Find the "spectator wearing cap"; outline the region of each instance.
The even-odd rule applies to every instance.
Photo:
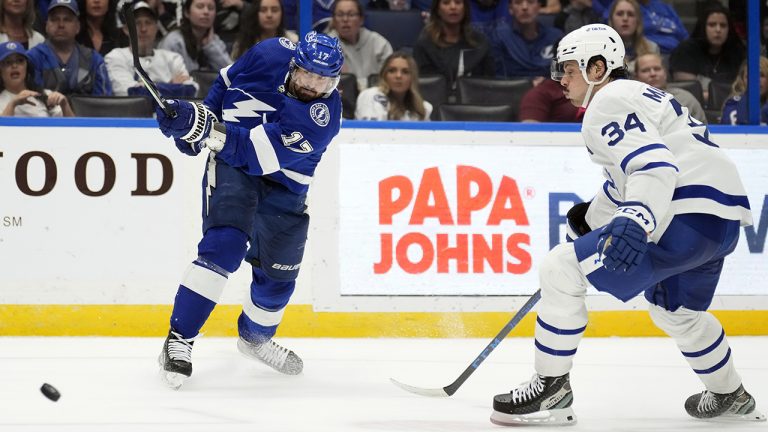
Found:
[[[533,78],[535,85],[542,81],[544,76],[549,76],[554,44],[562,36],[562,32],[557,28],[540,23],[537,18],[540,12],[541,6],[538,0],[510,0],[509,9],[511,20],[498,22],[490,34],[491,49],[496,63],[496,76],[502,78]]]
[[[368,87],[368,76],[378,74],[382,67],[386,58],[393,53],[392,45],[385,37],[378,33],[364,28],[364,15],[362,7],[357,0],[338,0],[333,4],[331,26],[332,30],[327,34],[339,38],[345,59],[343,72],[355,74],[360,90]]]
[[[35,68],[37,82],[45,88],[54,90],[67,95],[74,94],[97,95],[112,95],[112,89],[103,57],[98,52],[77,43],[75,38],[80,29],[79,10],[76,0],[54,0],[50,3],[46,25],[47,41],[37,46],[28,52],[29,59]]]
[[[216,0],[185,0],[183,8],[183,18],[179,29],[174,30],[167,34],[159,44],[159,48],[169,50],[180,54],[183,58],[188,71],[201,70],[212,70],[217,71],[232,63],[226,45],[214,30],[214,20],[216,13]]]
[[[29,59],[26,51],[20,43],[11,41],[0,44],[0,116],[35,117],[58,117],[65,116],[70,117],[75,116],[66,97],[60,93],[42,89],[35,83],[33,66],[29,63]]]
[[[44,42],[44,36],[33,29],[35,19],[34,4],[34,0],[0,0],[0,43],[4,42],[13,41],[20,43],[26,50]]]
[[[135,18],[138,41],[138,50],[142,66],[164,96],[176,98],[194,98],[198,89],[198,85],[189,75],[183,59],[180,54],[167,50],[154,48],[155,41],[158,31],[158,19],[156,14],[149,4],[143,1],[134,3]],[[138,79],[134,70],[132,53],[130,47],[114,49],[106,55],[105,59],[114,92],[116,96],[135,95],[151,96]],[[123,30],[127,33],[125,26]]]
[[[118,35],[116,14],[117,8],[117,2],[108,0],[78,0],[79,7],[85,11],[81,16],[81,29],[76,38],[77,42],[86,47],[93,49],[103,56],[118,46],[119,33]]]

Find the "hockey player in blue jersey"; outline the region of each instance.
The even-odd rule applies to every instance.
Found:
[[[192,373],[191,351],[200,330],[219,300],[229,275],[236,271],[243,260],[251,265],[252,279],[249,296],[238,319],[238,349],[245,355],[258,360],[285,374],[299,374],[304,366],[300,357],[272,340],[294,288],[302,259],[309,223],[305,202],[308,186],[326,148],[340,130],[342,106],[337,86],[344,59],[338,39],[312,32],[296,45],[286,38],[268,39],[254,46],[235,63],[223,69],[202,104],[178,100],[169,101],[179,115],[171,119],[158,107],[157,117],[161,132],[172,138],[182,152],[195,156],[205,148],[210,150],[203,182],[203,237],[198,246],[198,255],[185,272],[175,298],[169,333],[159,358],[162,379],[177,390]]]
[[[627,78],[622,39],[611,27],[593,23],[571,32],[560,41],[552,73],[574,105],[586,109],[581,130],[591,160],[602,168],[606,181],[591,202],[578,204],[568,213],[569,236],[576,240],[558,245],[539,263],[541,299],[535,331],[535,373],[530,381],[511,391],[494,397],[491,421],[502,425],[541,424],[573,424],[576,420],[572,407],[574,397],[569,378],[573,358],[587,324],[586,291],[588,284],[625,302],[644,292],[653,322],[673,338],[687,361],[706,389],[688,398],[683,405],[688,414],[698,419],[766,420],[756,409],[755,400],[744,388],[721,324],[708,310],[722,269],[724,258],[735,249],[741,227],[752,223],[748,199],[735,166],[710,137],[706,125],[689,116],[687,109],[666,92]]]

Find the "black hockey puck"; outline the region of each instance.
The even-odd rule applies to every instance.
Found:
[[[58,401],[61,395],[57,389],[51,385],[47,383],[44,383],[41,387],[40,389],[43,394],[49,399],[54,402]]]

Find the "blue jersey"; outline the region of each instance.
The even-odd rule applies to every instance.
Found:
[[[342,108],[340,94],[335,90],[328,96],[305,103],[289,95],[287,91],[290,63],[297,45],[285,38],[273,38],[258,43],[232,65],[223,69],[203,102],[227,127],[226,145],[216,157],[232,166],[241,169],[251,175],[264,176],[284,185],[296,193],[306,193],[320,159],[330,142],[340,131]]]
[[[490,34],[490,43],[496,65],[496,76],[502,78],[549,76],[551,63],[554,53],[553,46],[563,35],[559,29],[549,26],[538,24],[538,36],[533,40],[526,40],[518,29],[516,24],[509,20],[503,20],[496,23]]]
[[[35,80],[37,84],[44,88],[60,92],[66,95],[75,94],[81,94],[99,96],[109,96],[113,95],[111,83],[103,57],[98,52],[77,43],[67,63],[63,64],[48,41],[38,45],[28,51],[28,56],[35,69]]]

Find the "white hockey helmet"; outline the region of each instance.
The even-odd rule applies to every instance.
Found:
[[[602,81],[593,84],[600,84],[607,78],[614,69],[625,67],[625,48],[622,40],[618,33],[610,26],[603,24],[588,24],[569,33],[560,40],[556,55],[552,62],[551,75],[553,80],[559,81],[563,75],[563,66],[565,62],[573,60],[577,61],[583,77],[589,83],[587,75],[587,69],[590,59],[596,56],[601,56],[605,59],[607,71]]]

